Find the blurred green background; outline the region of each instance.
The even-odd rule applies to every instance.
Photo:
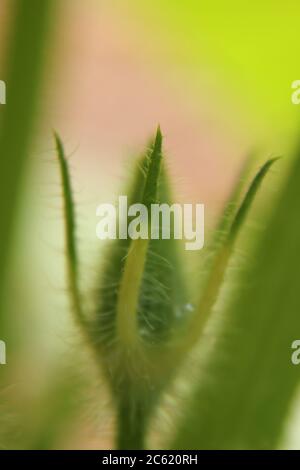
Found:
[[[165,148],[178,202],[200,202],[205,204],[208,228],[212,226],[246,156],[255,149],[255,165],[271,155],[285,155],[284,162],[259,200],[262,215],[269,206],[264,202],[275,196],[297,140],[300,108],[291,104],[291,83],[300,77],[298,54],[299,4],[295,1],[276,2],[255,0],[247,4],[232,0],[206,3],[195,0],[88,0],[84,2],[77,0],[3,0],[0,6],[0,78],[7,81],[7,105],[0,105],[1,181],[1,302],[0,339],[7,341],[7,366],[0,366],[1,427],[0,446],[8,448],[109,448],[112,444],[113,418],[105,385],[90,366],[84,346],[70,318],[64,273],[63,233],[59,177],[55,160],[52,128],[60,132],[70,156],[79,224],[78,232],[87,298],[92,288],[100,266],[102,246],[95,236],[95,208],[99,203],[114,200],[126,177],[132,156],[138,155],[159,121],[165,137]],[[293,445],[295,433],[291,431],[288,445]],[[160,436],[154,435],[154,442],[160,442]]]

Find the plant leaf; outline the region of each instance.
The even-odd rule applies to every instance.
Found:
[[[84,316],[80,291],[79,287],[78,270],[78,259],[75,234],[76,225],[75,220],[73,196],[68,164],[65,154],[62,142],[57,133],[54,133],[55,142],[61,177],[62,187],[63,192],[64,210],[65,234],[66,259],[67,263],[68,282],[70,291],[70,295],[76,321],[86,329],[86,320]]]
[[[174,444],[174,448],[229,449],[270,449],[280,447],[280,441],[299,379],[299,370],[291,362],[291,345],[300,330],[300,295],[299,291],[300,261],[299,248],[300,232],[299,209],[300,158],[298,154],[276,204],[269,224],[251,255],[252,262],[241,275],[241,282],[244,287],[231,301],[224,313],[226,319],[216,339],[214,349],[208,357],[201,373],[209,375],[209,380],[203,380],[199,377],[198,385],[181,424]]]
[[[213,247],[214,253],[209,260],[209,265],[206,269],[208,273],[205,280],[202,294],[199,301],[196,311],[188,326],[188,331],[185,337],[185,348],[190,350],[199,339],[210,316],[213,307],[218,297],[219,292],[224,280],[227,267],[233,251],[236,239],[258,190],[266,174],[277,158],[274,158],[267,161],[256,174],[235,216],[233,216],[234,201],[226,205],[223,217],[219,225],[222,231],[218,231],[216,239],[213,242]],[[237,188],[233,193],[235,197],[238,197],[239,191],[239,184]],[[232,216],[234,220],[231,222]]]
[[[98,309],[95,319],[90,331],[112,388],[118,411],[118,448],[139,448],[144,446],[146,424],[167,380],[162,345],[166,343],[176,321],[179,309],[183,309],[185,292],[174,240],[139,240],[120,239],[113,242],[107,255],[107,265],[103,273],[99,294]],[[128,192],[128,204],[142,203],[149,207],[154,202],[170,202],[166,173],[162,163],[161,134],[158,128],[155,141],[148,154],[139,161],[133,184]],[[126,222],[127,226],[131,220],[130,216]],[[149,221],[151,231],[151,217]]]

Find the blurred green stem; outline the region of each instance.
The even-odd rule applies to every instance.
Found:
[[[46,56],[45,51],[52,10],[56,0],[15,0],[9,3],[13,5],[12,12],[12,22],[8,47],[6,53],[5,77],[7,92],[7,104],[1,106],[0,123],[0,147],[2,156],[0,160],[0,173],[1,177],[0,190],[0,211],[2,221],[0,235],[0,270],[1,302],[3,302],[4,284],[3,282],[8,262],[8,258],[12,243],[12,236],[16,219],[16,212],[20,196],[20,189],[27,155],[30,147],[40,88],[44,61]],[[6,321],[0,314],[0,328],[2,335],[6,333]]]
[[[145,418],[144,406],[138,406],[138,404],[132,402],[132,397],[129,397],[128,402],[123,400],[119,406],[117,428],[117,450],[140,450],[145,449],[145,444],[144,439],[146,434],[147,422]]]

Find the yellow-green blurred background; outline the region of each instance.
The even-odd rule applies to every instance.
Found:
[[[1,396],[3,447],[101,448],[112,446],[113,420],[105,387],[88,365],[89,361],[70,317],[64,272],[63,226],[58,169],[55,162],[52,128],[60,132],[70,158],[77,206],[78,228],[84,283],[87,292],[95,286],[103,245],[95,237],[95,209],[99,203],[113,200],[126,180],[132,157],[140,153],[159,122],[164,134],[164,146],[178,202],[200,202],[206,205],[207,224],[212,225],[247,155],[254,150],[258,162],[271,155],[284,155],[288,158],[295,144],[300,120],[300,108],[291,103],[291,82],[300,78],[299,45],[299,23],[300,5],[296,0],[239,2],[235,0],[204,2],[197,0],[53,0],[48,38],[43,51],[43,78],[34,128],[21,182],[13,241],[6,272],[6,281],[3,299],[3,311],[9,322],[16,345],[7,344],[7,366],[1,366],[0,375],[5,375]],[[0,80],[15,12],[11,0],[2,0],[0,7]],[[50,425],[55,414],[63,417],[68,402],[70,410],[58,428],[41,438],[41,428]],[[62,401],[57,405],[50,388],[61,390]],[[31,74],[24,64],[24,74]]]

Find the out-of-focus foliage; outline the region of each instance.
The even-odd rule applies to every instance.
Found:
[[[249,260],[240,279],[241,289],[230,301],[223,313],[224,323],[220,329],[214,348],[204,365],[201,371],[206,380],[199,375],[197,388],[186,410],[186,414],[180,427],[174,447],[184,448],[233,449],[243,448],[256,449],[271,449],[279,445],[290,407],[299,379],[299,372],[291,362],[291,345],[300,330],[300,296],[298,286],[300,271],[300,246],[299,201],[300,159],[297,158],[278,200],[272,210],[272,217],[253,252],[247,256]]]
[[[42,2],[35,0],[14,0],[11,5],[12,25],[6,55],[5,76],[0,78],[5,79],[7,86],[7,104],[1,107],[0,122],[0,147],[2,156],[0,160],[0,205],[1,219],[0,242],[0,290],[4,284],[2,279],[9,260],[8,256],[16,217],[16,212],[19,199],[19,190],[22,183],[22,176],[31,141],[34,122],[38,101],[43,65],[45,61],[44,50],[51,22],[52,10],[56,0],[46,0]],[[4,316],[0,312],[0,329],[3,335],[6,328]],[[5,293],[1,291],[2,298]]]

